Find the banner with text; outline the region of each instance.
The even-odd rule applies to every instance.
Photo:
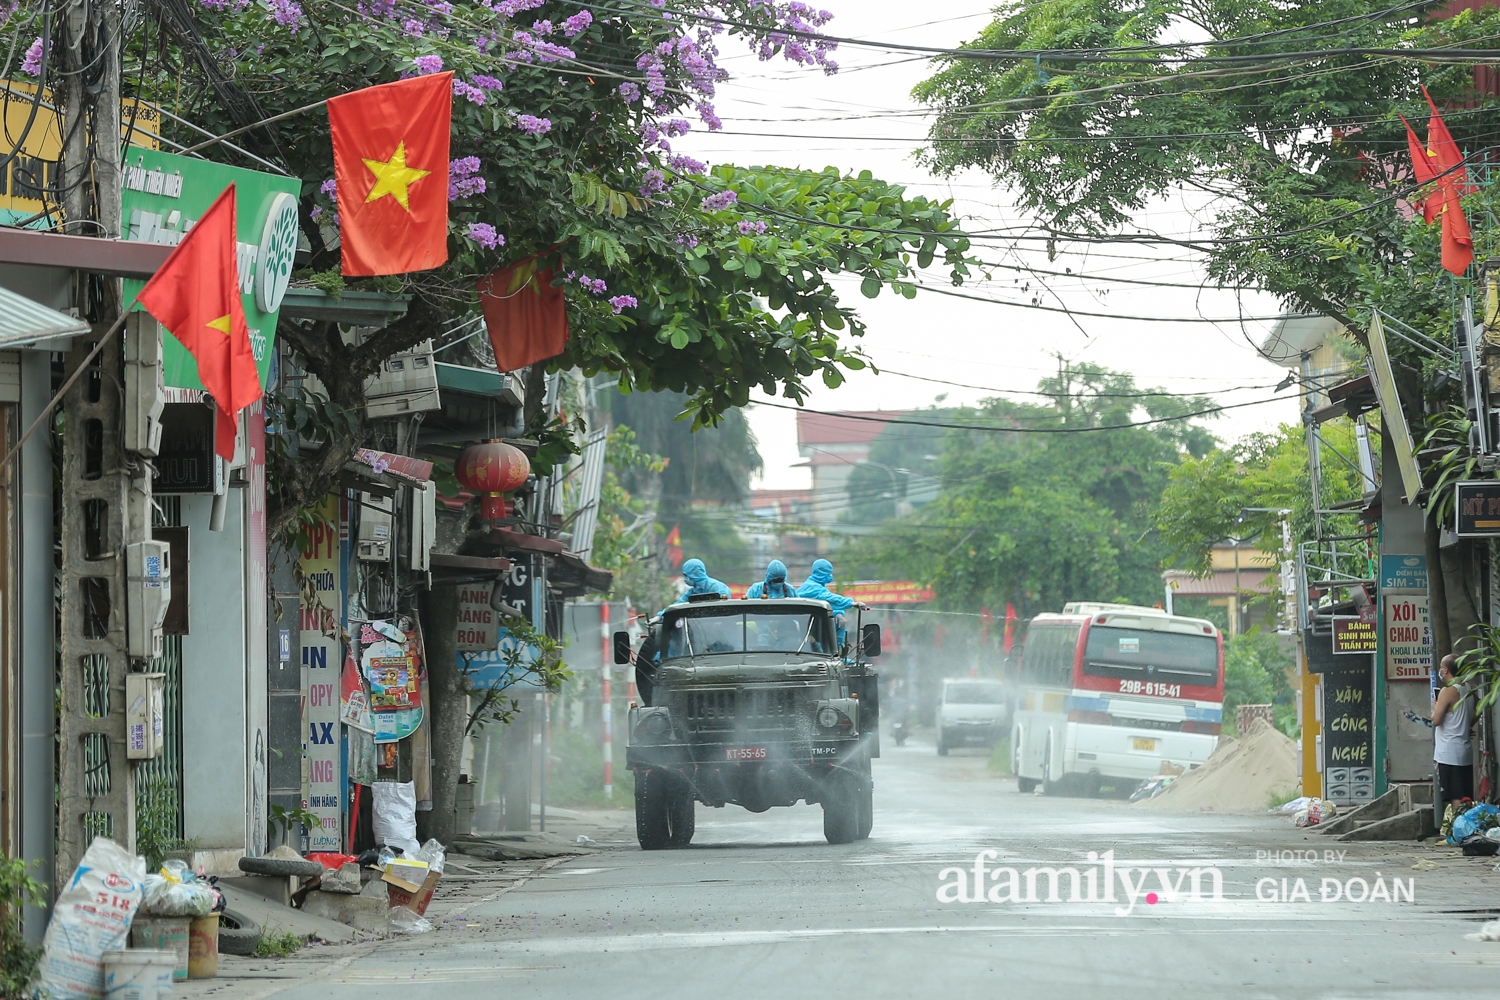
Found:
[[[330,497],[318,511],[322,518],[310,530],[311,546],[300,555],[299,566],[317,600],[314,605],[303,599],[300,618],[302,661],[304,738],[304,808],[321,819],[321,829],[308,830],[308,851],[339,851],[341,847],[340,713],[340,672],[343,658],[334,617],[341,601],[338,517],[337,499]]]

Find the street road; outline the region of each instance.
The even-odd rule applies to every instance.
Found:
[[[1499,908],[1492,860],[1458,858],[1456,849],[1419,845],[1345,845],[1295,829],[1284,817],[1164,813],[1117,801],[1020,795],[1013,780],[992,775],[979,751],[942,758],[916,739],[876,761],[876,822],[869,841],[836,848],[823,842],[819,809],[805,806],[753,815],[737,808],[698,809],[697,835],[690,849],[646,853],[627,845],[552,867],[503,895],[470,908],[432,934],[386,943],[309,983],[276,992],[289,1000],[383,1000],[416,995],[466,1000],[506,995],[582,998],[785,998],[820,995],[907,998],[1038,995],[1109,997],[1282,997],[1412,997],[1500,995],[1500,944],[1464,940]],[[1070,866],[1095,873],[1095,896],[1103,896],[1104,869],[1085,856],[1114,850],[1114,902],[1068,902],[1070,877],[1048,903],[1048,875],[1034,872],[1036,902],[939,903],[938,890],[950,865],[972,870],[976,853],[988,849],[987,868],[1016,868],[1024,900],[1026,868]],[[1324,878],[1355,891],[1400,879],[1416,901],[1319,901]],[[1216,868],[1224,879],[1218,901],[1200,872],[1200,899],[1190,899],[1182,868]],[[1310,898],[1283,902],[1256,899],[1256,886],[1293,895],[1300,877]],[[1267,859],[1278,852],[1317,850],[1319,861]],[[1124,885],[1143,892],[1130,910]],[[1412,869],[1422,859],[1437,860],[1437,870]],[[1348,852],[1326,862],[1323,851]]]

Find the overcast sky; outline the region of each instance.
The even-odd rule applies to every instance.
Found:
[[[873,302],[860,295],[856,280],[838,282],[843,301],[856,307],[870,328],[860,344],[885,373],[854,373],[845,385],[830,391],[818,381],[806,405],[819,409],[900,409],[928,405],[945,392],[949,403],[971,403],[1002,390],[1033,390],[1038,379],[1055,369],[1054,353],[1131,372],[1142,385],[1213,395],[1225,404],[1272,398],[1283,371],[1259,357],[1254,348],[1269,331],[1270,323],[1148,323],[1066,315],[921,293],[911,302],[886,292]],[[831,77],[778,60],[762,64],[735,39],[723,38],[720,62],[734,77],[721,86],[716,104],[725,131],[711,134],[698,127],[675,148],[714,162],[870,170],[885,180],[905,184],[911,193],[951,199],[966,228],[987,229],[1029,221],[1005,191],[976,171],[944,180],[919,167],[913,156],[928,125],[909,96],[912,86],[930,73],[930,64],[896,53],[845,46],[837,54],[841,72]],[[1260,293],[1130,286],[1069,278],[1050,279],[1043,303],[1102,313],[1181,317],[1271,316],[1282,312],[1274,297]],[[889,0],[825,0],[836,16],[825,30],[844,37],[950,47],[972,38],[991,16],[984,3],[934,0],[919,4]],[[1021,244],[1020,249],[986,248],[986,259],[1044,269],[1197,285],[1205,274],[1191,250],[1107,245],[1088,255],[1060,253],[1050,264],[1041,245]],[[757,486],[784,488],[810,485],[808,470],[798,469],[793,412],[753,406],[748,413],[767,467]],[[1298,419],[1295,395],[1283,392],[1284,400],[1233,410],[1212,424],[1226,440]],[[1179,236],[1204,232],[1184,201],[1175,199],[1140,213],[1135,222],[1142,229]],[[997,271],[995,280],[968,285],[962,290],[1007,301],[1031,301],[1014,272]],[[980,389],[940,385],[907,375],[965,383]],[[929,281],[946,288],[942,271],[935,265]]]

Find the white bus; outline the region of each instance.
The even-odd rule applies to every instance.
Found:
[[[1017,708],[1011,730],[1011,762],[1021,792],[1032,792],[1039,783],[1048,794],[1070,788],[1096,795],[1101,784],[1143,780],[1161,772],[1164,763],[1192,769],[1205,762],[1216,746],[1221,727],[1224,684],[1222,635],[1212,623],[1145,607],[1077,602],[1065,605],[1062,614],[1039,614],[1029,623],[1021,659]]]

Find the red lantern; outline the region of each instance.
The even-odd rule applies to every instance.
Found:
[[[469,446],[461,453],[455,468],[456,476],[462,485],[482,498],[481,506],[482,516],[487,520],[500,520],[506,516],[506,505],[503,495],[517,489],[525,483],[530,474],[529,462],[525,454],[517,448],[498,440],[490,440],[483,443]]]

